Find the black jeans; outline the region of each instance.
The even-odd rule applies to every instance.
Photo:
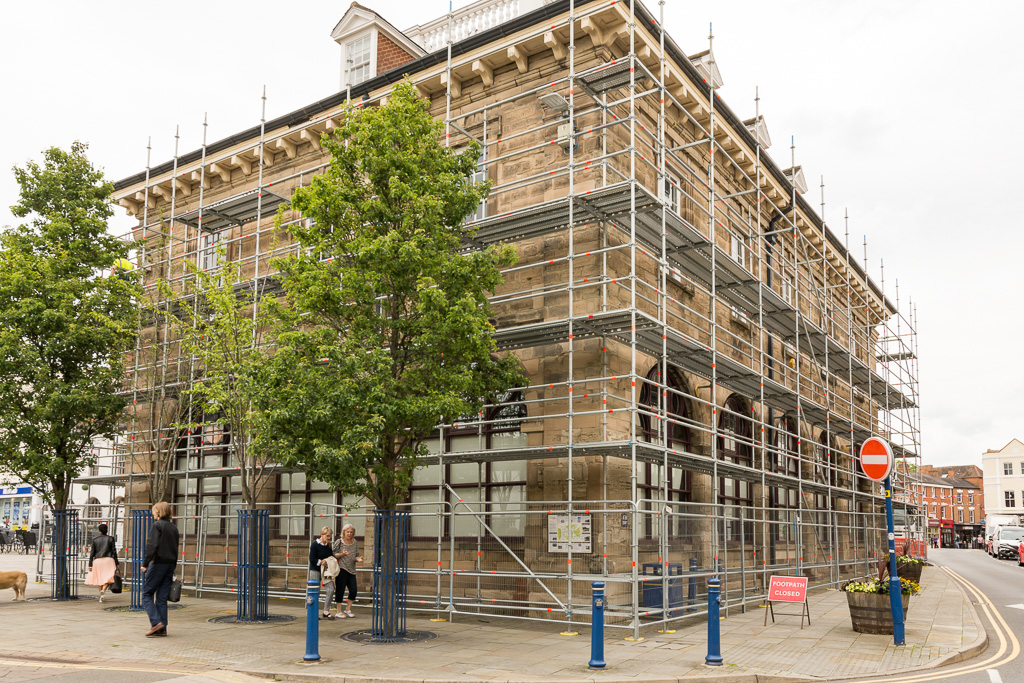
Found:
[[[142,605],[149,617],[151,626],[161,623],[167,626],[167,599],[173,579],[176,564],[153,563],[146,569],[142,594]]]
[[[348,590],[348,600],[355,602],[357,594],[357,584],[356,575],[349,573],[346,569],[341,569],[336,579],[337,584],[338,582],[337,599],[339,606],[344,596],[346,586]]]

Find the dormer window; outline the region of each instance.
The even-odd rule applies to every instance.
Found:
[[[371,35],[368,33],[345,44],[346,68],[346,86],[354,86],[370,78],[371,72]]]
[[[424,50],[374,11],[353,2],[333,30],[330,36],[341,46],[341,74],[340,85],[342,89],[354,87],[388,71],[400,67],[425,54]]]

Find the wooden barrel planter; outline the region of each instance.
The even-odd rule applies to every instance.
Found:
[[[873,634],[893,634],[893,627],[889,595],[885,594],[861,593],[848,593],[847,595],[853,628],[854,632]],[[910,599],[910,595],[901,595],[904,615],[908,612]]]
[[[897,564],[897,574],[899,578],[904,578],[919,584],[921,579],[923,564]]]

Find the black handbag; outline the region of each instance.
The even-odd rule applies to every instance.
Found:
[[[111,584],[109,589],[112,594],[118,594],[122,593],[123,587],[123,580],[119,573],[118,573],[113,576],[113,580]]]
[[[173,579],[170,588],[167,599],[170,602],[179,602],[181,598],[182,584],[181,580]]]

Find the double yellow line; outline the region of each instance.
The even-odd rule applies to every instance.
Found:
[[[887,683],[918,683],[948,679],[996,668],[1013,660],[1020,655],[1021,647],[1019,642],[1008,625],[990,600],[978,588],[956,572],[946,567],[940,567],[962,586],[979,605],[991,624],[999,645],[995,653],[983,661],[966,663],[902,676],[886,676]],[[878,676],[848,683],[867,683],[878,680]]]

